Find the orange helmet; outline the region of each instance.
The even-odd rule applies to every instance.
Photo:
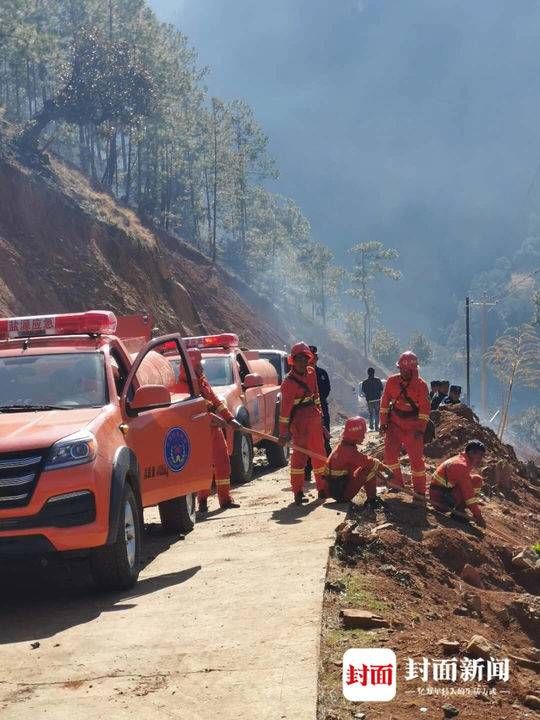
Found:
[[[405,351],[400,357],[396,365],[400,370],[408,370],[412,371],[418,369],[418,360],[416,355],[411,351]]]
[[[308,345],[304,342],[298,342],[292,346],[288,360],[289,364],[292,365],[295,357],[300,354],[305,354],[311,362],[313,358],[313,354]]]
[[[346,419],[342,439],[347,442],[358,444],[363,442],[367,429],[365,418],[358,416]]]

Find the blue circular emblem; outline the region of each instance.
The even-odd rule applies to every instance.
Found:
[[[182,428],[178,427],[174,427],[168,431],[165,439],[164,450],[165,461],[168,467],[174,472],[178,472],[182,470],[188,461],[190,453],[190,444],[188,436]]]

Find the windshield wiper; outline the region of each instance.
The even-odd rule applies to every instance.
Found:
[[[43,405],[21,404],[14,404],[10,405],[0,406],[0,412],[14,412],[37,411],[60,410],[66,410],[73,409],[69,406]]]

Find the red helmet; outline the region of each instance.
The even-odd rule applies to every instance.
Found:
[[[309,347],[306,343],[302,342],[298,342],[292,346],[288,360],[291,366],[295,357],[300,354],[305,354],[310,362],[313,358],[313,354]]]
[[[396,365],[400,370],[408,370],[412,371],[418,369],[418,360],[416,355],[411,351],[405,351],[400,357]]]
[[[363,441],[367,431],[367,427],[365,419],[358,416],[349,418],[346,420],[342,437],[344,441],[358,444]]]

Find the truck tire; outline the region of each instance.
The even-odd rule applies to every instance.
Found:
[[[159,503],[159,511],[162,527],[167,534],[187,534],[193,530],[196,518],[196,511],[195,492],[190,494]]]
[[[253,461],[254,451],[251,436],[243,433],[235,432],[233,439],[233,453],[231,457],[231,482],[238,484],[247,482],[252,479],[253,469]]]
[[[121,514],[116,538],[112,544],[105,545],[92,551],[90,558],[91,571],[97,586],[102,590],[115,591],[121,591],[133,587],[137,581],[140,570],[140,562],[142,542],[142,511],[130,484],[125,482],[121,504]]]
[[[283,447],[276,443],[271,442],[267,442],[265,446],[265,452],[268,463],[271,468],[276,469],[284,467],[288,465],[289,457],[289,445]]]

